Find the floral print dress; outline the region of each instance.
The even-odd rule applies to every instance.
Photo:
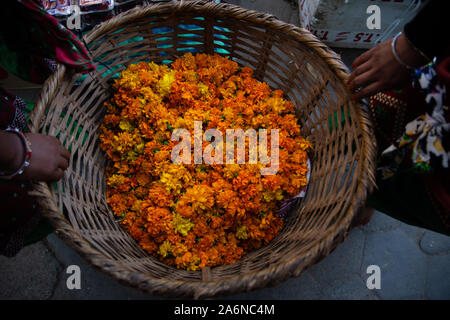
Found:
[[[449,166],[450,144],[449,100],[447,92],[450,88],[450,58],[447,57],[438,64],[434,61],[429,64],[415,70],[412,75],[412,85],[402,90],[383,92],[371,97],[370,104],[375,125],[375,131],[379,148],[379,156],[377,170],[377,190],[369,197],[368,204],[372,207],[407,223],[442,233],[450,235],[450,170]]]

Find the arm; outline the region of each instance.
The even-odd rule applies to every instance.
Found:
[[[25,156],[24,151],[20,137],[13,133],[1,130],[0,133],[0,172],[13,172],[19,168]]]
[[[56,181],[62,178],[64,172],[67,168],[69,164],[70,153],[65,149],[57,138],[50,136],[39,134],[26,133],[26,135],[32,147],[32,155],[30,159],[30,165],[24,169],[23,173],[15,177],[15,179],[24,180],[51,181]],[[18,135],[14,133],[4,131],[0,131],[0,171],[12,173],[19,169],[23,162],[25,157],[25,151],[23,143]]]
[[[391,46],[393,40],[389,40],[380,44],[359,56],[354,62],[352,66],[354,70],[350,76],[347,83],[355,101],[372,95],[378,92],[394,88],[397,88],[407,84],[410,80],[410,70],[398,62],[393,54]],[[406,64],[413,67],[419,67],[427,62],[424,58],[413,49],[403,33],[398,38],[395,46],[397,53]]]
[[[362,98],[370,96],[378,92],[403,86],[410,82],[410,70],[400,63],[395,57],[392,51],[392,40],[388,40],[380,44],[368,51],[364,53],[355,60],[352,66],[354,70],[349,78],[348,83],[353,99],[358,100]],[[405,27],[405,32],[399,36],[395,45],[395,50],[402,61],[409,66],[416,68],[421,66],[429,61],[423,54],[437,53],[445,51],[441,48],[447,47],[448,41],[446,36],[437,44],[435,39],[431,35],[436,34],[436,30],[430,32],[428,28],[434,28],[438,25],[443,25],[447,22],[445,18],[440,18],[440,16],[447,12],[444,7],[449,3],[442,1],[430,1],[426,7],[409,23]],[[427,25],[429,20],[434,21],[439,21],[433,24]],[[443,34],[446,28],[442,26],[441,32]],[[412,37],[412,39],[408,39],[408,35]],[[429,48],[423,45],[425,42]]]
[[[441,59],[449,45],[448,38],[448,25],[449,1],[442,1],[430,0],[416,16],[416,17],[406,24],[404,28],[404,33],[410,44],[430,59],[436,56]]]
[[[16,98],[10,91],[0,88],[0,172],[3,177],[8,177],[17,172],[24,164],[27,157],[27,145],[31,145],[31,158],[29,158],[29,166],[24,168],[23,173],[14,177],[14,179],[27,180],[54,181],[59,180],[63,175],[63,171],[68,167],[69,153],[61,144],[57,138],[40,134],[26,133],[26,138],[15,132],[7,131],[7,128],[12,126],[21,129],[25,124],[25,118],[22,112],[22,107],[15,104]]]

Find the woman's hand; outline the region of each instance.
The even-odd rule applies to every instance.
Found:
[[[396,60],[393,54],[391,47],[392,40],[388,40],[380,44],[359,56],[354,62],[352,66],[354,70],[350,76],[347,83],[355,101],[372,95],[381,91],[398,88],[407,84],[410,80],[410,71]],[[423,65],[426,61],[409,43],[404,34],[402,34],[397,38],[396,49],[397,53],[402,60],[409,66],[416,67]]]
[[[13,178],[20,180],[53,181],[57,181],[63,177],[64,170],[66,170],[69,164],[70,153],[65,149],[57,138],[41,134],[26,133],[26,135],[31,144],[32,153],[29,166],[25,168],[22,174]],[[25,157],[25,151],[22,140],[17,134],[3,131],[0,131],[0,163],[2,171],[11,172],[15,172],[22,164]]]
[[[30,164],[18,178],[18,179],[23,180],[51,181],[58,181],[63,177],[64,171],[68,168],[70,155],[69,151],[63,147],[60,141],[55,137],[39,134],[28,133],[26,135],[31,144],[32,151],[32,155],[30,160]]]

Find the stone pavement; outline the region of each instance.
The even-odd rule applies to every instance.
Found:
[[[293,300],[302,299],[333,300],[362,299],[366,300],[405,299],[450,299],[450,237],[404,224],[381,213],[377,212],[368,225],[353,230],[348,237],[340,246],[321,262],[311,267],[297,278],[292,278],[276,287],[219,298],[232,299],[274,299]],[[15,258],[0,257],[0,299],[160,299],[119,283],[109,276],[93,268],[74,251],[67,246],[52,233],[47,239],[25,248]],[[79,265],[81,272],[81,289],[68,290],[66,283],[69,276],[66,272],[69,265]],[[366,283],[372,273],[366,273],[369,265],[377,265],[380,269],[381,288],[369,290]]]
[[[354,229],[343,243],[325,259],[310,268],[296,278],[292,278],[276,287],[225,297],[227,299],[365,299],[369,300],[402,299],[450,299],[450,237],[404,224],[381,213],[377,212],[369,223],[365,226]],[[161,299],[120,284],[109,276],[93,268],[74,251],[53,234],[44,240],[25,248],[14,258],[0,257],[0,299]],[[272,13],[283,20],[294,24],[298,23],[297,9],[288,2],[268,0],[231,1],[248,8]],[[69,276],[66,272],[69,265],[79,265],[81,272],[81,289],[68,290],[66,283]],[[371,264],[380,267],[381,288],[369,290],[366,284],[371,274],[366,271]],[[340,54],[348,66],[361,52],[357,50],[335,50]],[[34,92],[21,92],[27,94],[29,99],[35,100],[38,93]]]

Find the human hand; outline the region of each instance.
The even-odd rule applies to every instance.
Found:
[[[354,70],[350,76],[347,83],[355,101],[372,95],[381,91],[398,88],[407,84],[410,79],[410,70],[398,62],[394,57],[391,46],[392,39],[380,44],[359,56],[354,62],[352,66]],[[424,59],[409,43],[403,33],[397,38],[396,49],[397,53],[406,64],[413,67],[417,67],[425,63]]]
[[[64,171],[68,168],[70,155],[69,151],[63,147],[60,141],[54,137],[41,134],[28,133],[26,135],[31,144],[32,154],[30,161],[30,165],[26,167],[22,174],[15,179],[22,180],[51,181],[58,181],[63,177]]]

